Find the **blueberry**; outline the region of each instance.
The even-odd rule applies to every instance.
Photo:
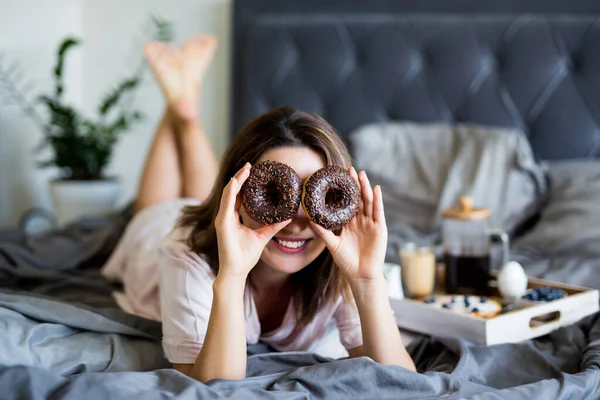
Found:
[[[471,312],[475,313],[479,312],[479,309],[476,307],[472,309]]]
[[[431,304],[435,302],[435,299],[433,298],[429,298],[422,301],[427,304]]]
[[[453,308],[452,307],[449,303],[444,303],[442,306],[442,308],[449,309]]]
[[[482,303],[486,303],[487,302],[487,298],[485,296],[481,296],[480,298],[480,302]]]
[[[469,296],[465,296],[464,299],[464,303],[465,307],[470,307],[470,298]]]
[[[451,298],[451,302],[454,303],[456,302],[456,296],[454,296]]]

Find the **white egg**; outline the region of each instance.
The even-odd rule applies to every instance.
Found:
[[[502,296],[508,300],[513,301],[524,295],[527,289],[528,279],[522,266],[517,262],[511,261],[506,263],[500,272],[497,277],[498,289]]]

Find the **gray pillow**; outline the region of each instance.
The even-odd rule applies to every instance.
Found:
[[[391,122],[364,126],[351,133],[349,137],[356,168],[367,171],[372,184],[381,184],[391,241],[399,245],[403,238],[430,240],[440,227],[442,209],[455,205],[461,195],[473,196],[474,206],[491,208],[490,227],[503,229],[510,233],[522,222],[537,211],[546,189],[543,168],[535,162],[528,140],[520,131],[502,128],[478,126],[471,124],[421,124],[409,122]]]
[[[574,256],[578,258],[593,257],[600,257],[600,162],[591,160],[587,161],[577,161],[548,162],[546,166],[549,184],[549,190],[548,203],[543,207],[539,219],[532,229],[521,237],[516,239],[513,244],[513,251],[536,256]]]

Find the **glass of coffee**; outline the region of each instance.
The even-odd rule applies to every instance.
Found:
[[[509,254],[509,242],[508,235],[503,231],[489,229],[488,224],[490,210],[486,208],[474,208],[472,198],[464,196],[460,198],[458,207],[444,210],[443,214],[444,218],[442,231],[444,250],[445,276],[445,288],[448,293],[467,294],[490,294],[491,290],[490,282],[491,278],[491,245],[496,242],[502,245],[502,252],[499,268],[507,261]]]
[[[436,265],[434,252],[430,247],[424,246],[418,247],[412,243],[408,243],[401,248],[399,252],[403,290],[406,297],[412,298],[416,298],[428,296],[432,294],[435,286]]]

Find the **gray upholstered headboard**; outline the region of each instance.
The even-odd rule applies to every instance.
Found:
[[[517,127],[526,133],[538,158],[550,160],[600,156],[600,1],[515,0],[511,1],[431,0],[408,1],[394,0],[302,0],[241,0],[234,3],[233,106],[232,135],[250,119],[278,105],[286,104],[322,115],[344,135],[363,124],[389,120],[408,120],[422,122],[470,122],[487,125]]]

